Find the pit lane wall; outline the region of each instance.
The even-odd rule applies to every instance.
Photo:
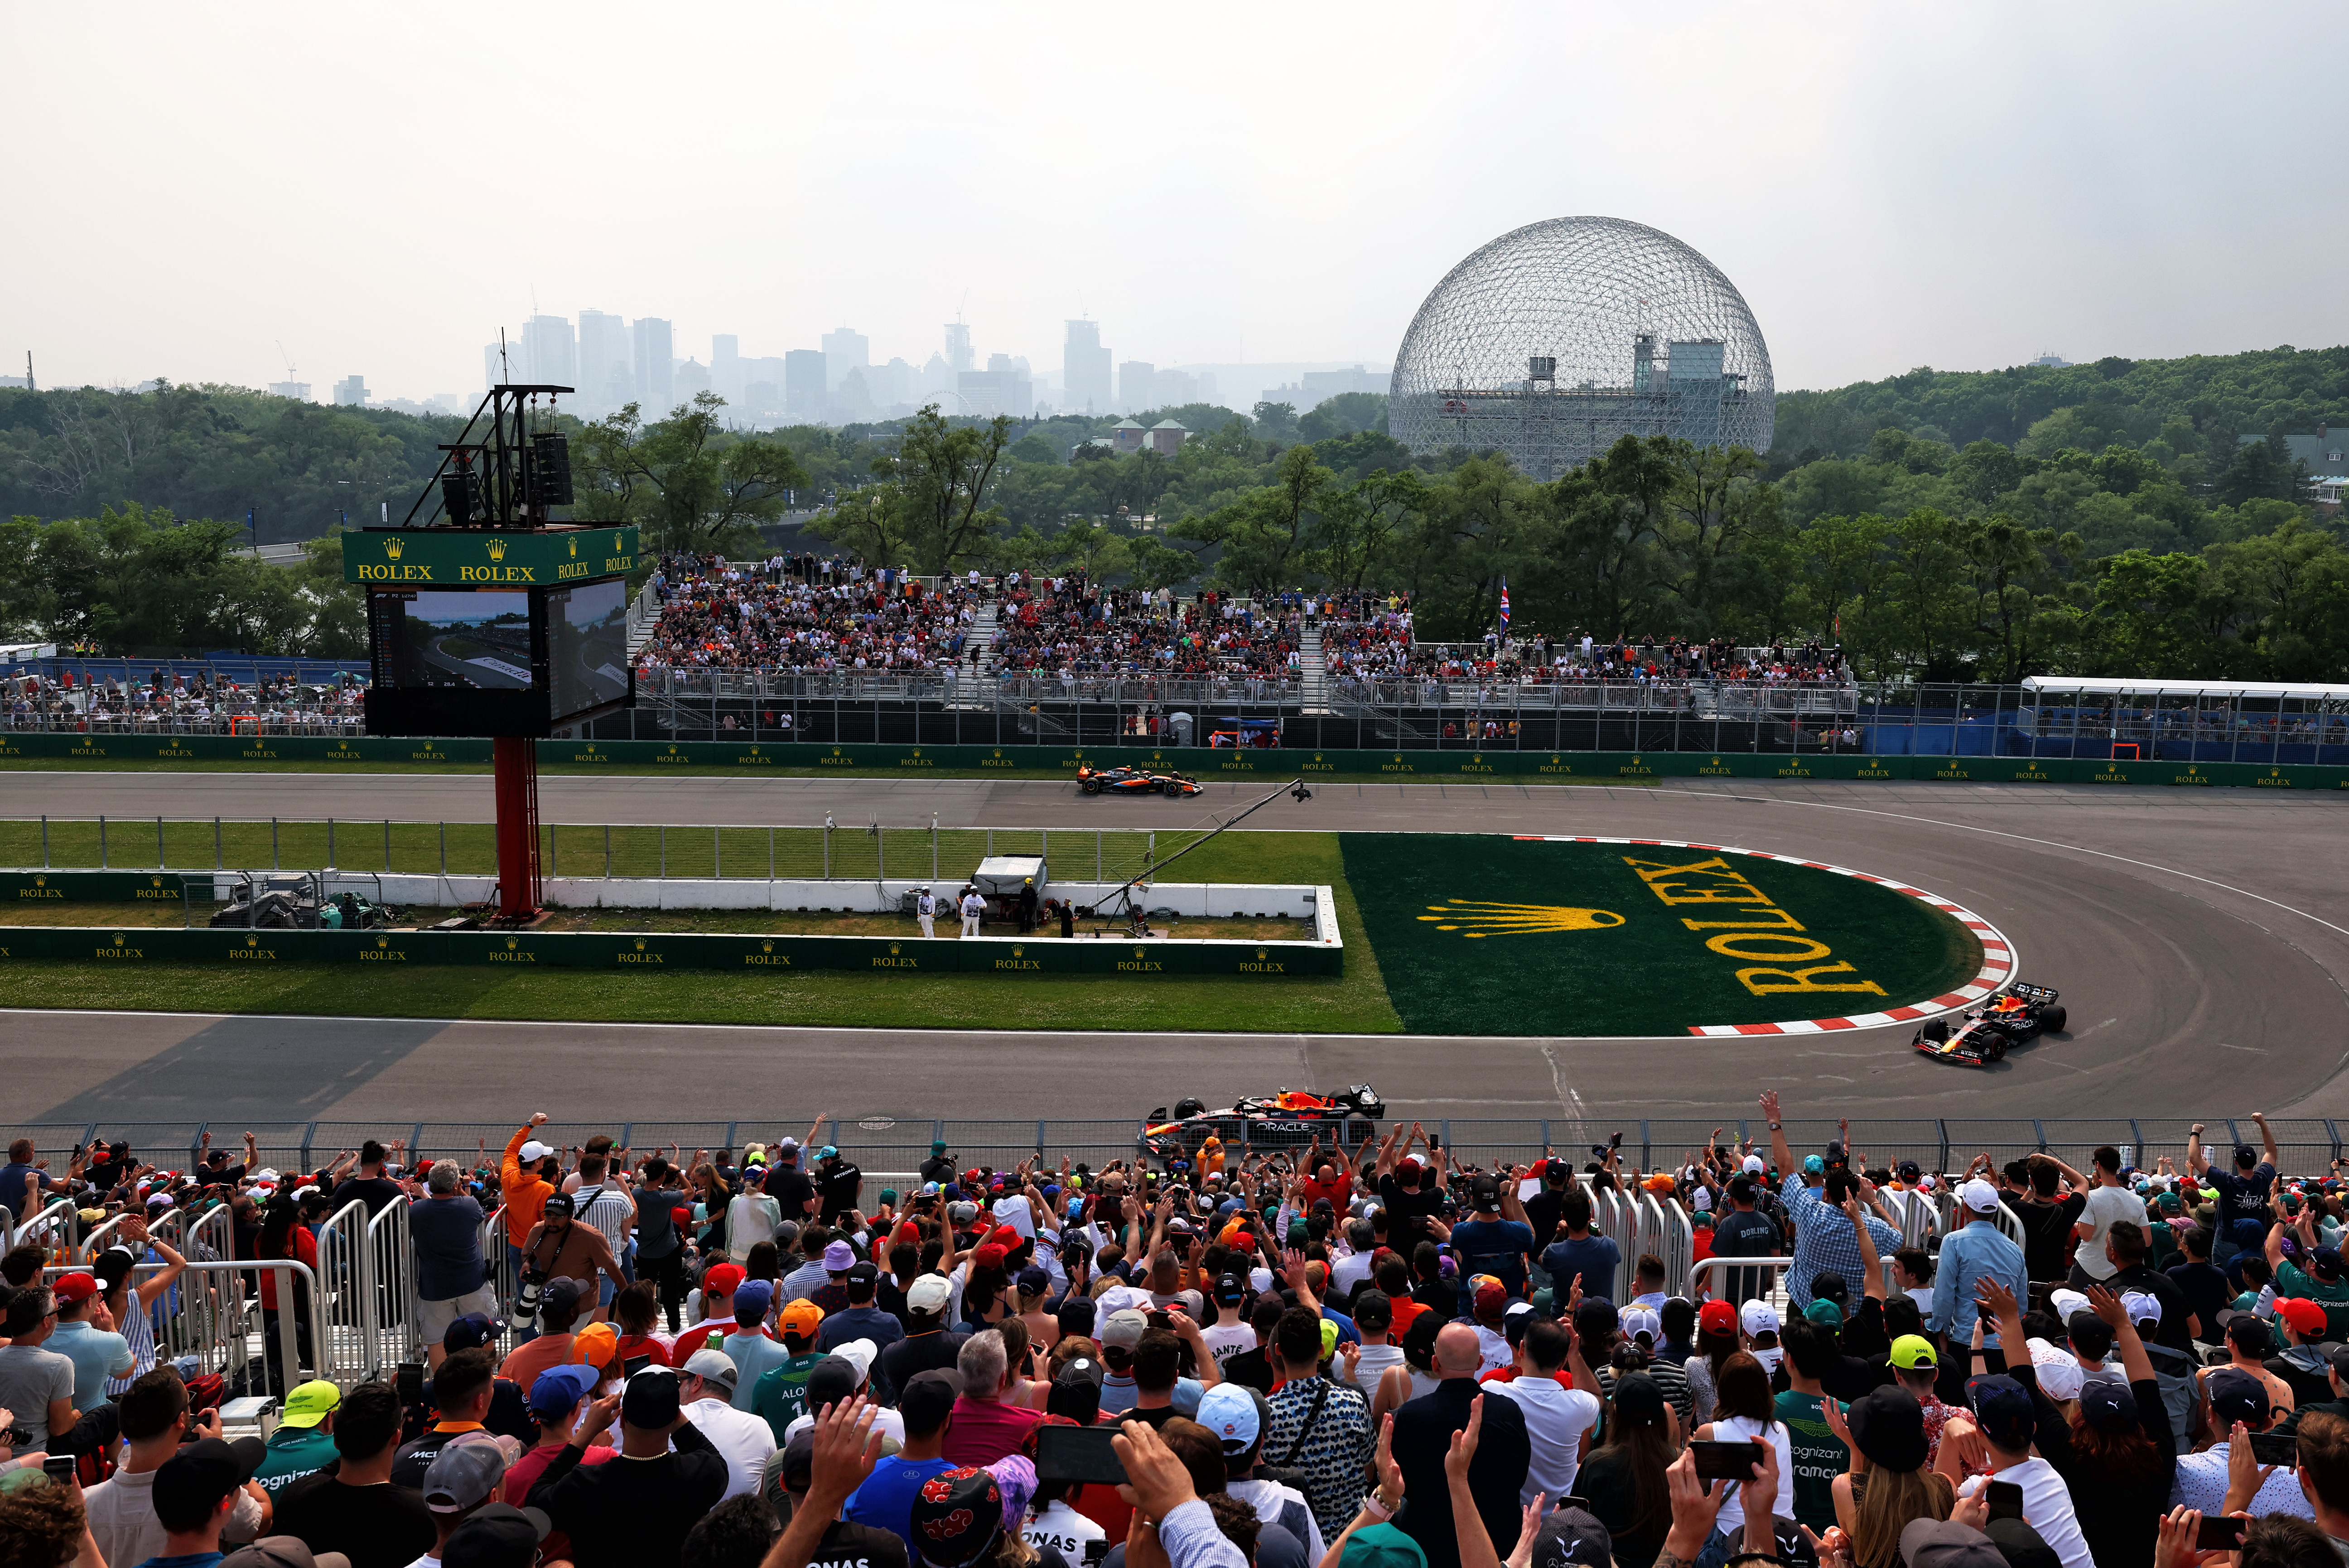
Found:
[[[1462,778],[1570,783],[1624,783],[1689,777],[1944,782],[2209,785],[2349,790],[2349,765],[2019,757],[1673,752],[1634,753],[1445,749],[1240,751],[1152,747],[1084,747],[554,740],[537,742],[542,766],[718,768],[750,774],[770,769],[900,778],[921,771],[966,776],[1045,771],[1073,776],[1079,765],[1127,765],[1180,771],[1200,778],[1276,781],[1296,775],[1431,782]],[[345,736],[200,736],[0,732],[0,761],[228,762],[357,763],[386,767],[490,764],[492,743],[485,740]]]
[[[1188,940],[1043,937],[936,940],[781,935],[596,932],[248,930],[227,929],[126,926],[121,928],[0,927],[0,963],[49,961],[103,965],[429,964],[488,968],[526,965],[577,969],[869,972],[916,983],[925,975],[981,972],[1012,980],[1027,975],[1064,975],[1136,982],[1176,977],[1224,976],[1267,981],[1342,974],[1343,946],[1335,937],[1309,941]]]

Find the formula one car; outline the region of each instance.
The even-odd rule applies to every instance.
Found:
[[[2062,1032],[2067,1021],[2066,1010],[2058,1004],[2055,989],[2016,982],[1956,1016],[1954,1028],[1951,1018],[1937,1018],[1924,1024],[1912,1040],[1912,1046],[1923,1054],[1964,1065],[1981,1067],[2001,1060],[2011,1046],[2022,1044],[2047,1032]]]
[[[1282,1088],[1276,1096],[1243,1097],[1227,1109],[1210,1111],[1195,1097],[1177,1101],[1171,1119],[1165,1106],[1152,1110],[1139,1140],[1140,1152],[1172,1169],[1187,1168],[1210,1135],[1234,1152],[1242,1144],[1303,1149],[1318,1136],[1324,1146],[1346,1153],[1377,1140],[1377,1121],[1384,1115],[1384,1102],[1369,1085],[1356,1085],[1340,1094],[1327,1096]]]
[[[1076,775],[1081,791],[1092,795],[1106,792],[1155,794],[1180,796],[1200,794],[1204,788],[1195,779],[1173,772],[1150,772],[1121,764],[1104,770],[1081,766]]]

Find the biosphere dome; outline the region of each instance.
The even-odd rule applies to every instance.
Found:
[[[1455,446],[1502,451],[1526,473],[1546,481],[1608,449],[1621,435],[1667,434],[1702,445],[1768,449],[1774,421],[1774,389],[1766,345],[1751,311],[1734,286],[1702,254],[1661,231],[1616,218],[1578,215],[1533,223],[1491,241],[1454,267],[1421,305],[1398,351],[1392,380],[1389,431],[1418,453]]]

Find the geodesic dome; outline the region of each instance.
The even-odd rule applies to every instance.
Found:
[[[1418,453],[1455,446],[1502,451],[1526,474],[1546,481],[1609,448],[1621,435],[1666,434],[1703,445],[1768,449],[1774,422],[1774,388],[1766,345],[1750,309],[1734,286],[1702,254],[1661,231],[1616,218],[1578,215],[1532,223],[1491,241],[1454,267],[1421,305],[1398,350],[1391,386],[1389,432]]]

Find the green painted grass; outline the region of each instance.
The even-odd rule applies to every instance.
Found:
[[[171,965],[135,971],[44,962],[0,969],[0,1006],[353,1016],[930,1028],[1392,1033],[1402,1027],[1381,979],[1334,834],[1234,832],[1185,859],[1176,875],[1185,881],[1331,883],[1348,952],[1343,977],[1296,979],[1275,985],[1236,979],[1173,979],[1143,986],[1086,978],[944,974],[910,983],[900,977],[812,971],[781,978],[716,971],[634,973],[578,971],[505,973],[437,967],[398,972],[295,964],[267,971]]]
[[[1769,859],[1651,846],[1522,841],[1495,836],[1341,835],[1347,877],[1367,907],[1367,928],[1404,1028],[1417,1033],[1672,1036],[1694,1027],[1848,1015],[1924,1001],[1961,985],[1980,970],[1981,945],[1962,925],[1922,902],[1866,881]],[[1877,990],[1756,990],[1753,988],[1864,985]],[[1756,928],[1791,917],[1799,931]],[[1713,950],[1708,940],[1745,950],[1743,957]],[[1660,872],[1712,861],[1717,870]]]

